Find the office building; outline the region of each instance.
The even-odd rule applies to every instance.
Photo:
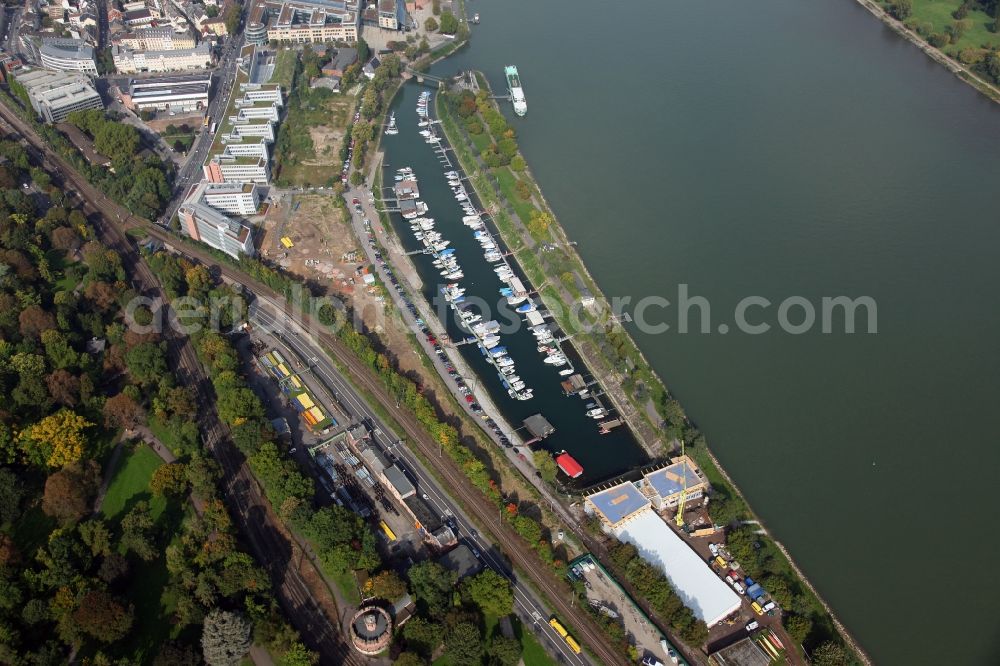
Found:
[[[97,70],[93,47],[80,40],[43,38],[41,44],[38,48],[38,55],[43,67],[52,70],[70,71],[81,72],[93,76],[97,76]]]
[[[49,123],[61,122],[73,111],[89,109],[103,109],[103,102],[87,76],[83,74],[64,71],[26,70],[16,74],[15,81],[25,89],[32,107],[39,116]]]
[[[209,206],[198,202],[185,201],[178,210],[182,228],[187,235],[237,259],[242,255],[253,256],[255,252],[251,228],[247,224],[229,217]]]
[[[211,50],[207,44],[203,43],[191,49],[180,49],[161,51],[135,51],[125,46],[112,46],[112,55],[115,66],[120,73],[153,72],[173,71],[197,69],[206,69],[212,66]]]
[[[245,217],[256,214],[260,206],[260,187],[254,183],[237,183],[233,182],[215,183],[203,181],[191,187],[187,200],[205,204],[221,212],[240,215]]]
[[[196,45],[194,37],[188,32],[179,33],[170,27],[147,27],[138,29],[133,32],[121,35],[112,41],[116,44],[137,51],[168,51],[184,49],[193,49]]]
[[[141,79],[130,79],[128,88],[122,92],[122,103],[131,110],[136,112],[144,110],[169,110],[177,112],[197,111],[207,107],[209,102],[209,92],[211,85],[211,77],[207,74],[188,77],[172,76]]]

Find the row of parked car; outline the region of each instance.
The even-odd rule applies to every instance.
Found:
[[[470,410],[482,418],[497,437],[500,444],[506,448],[511,448],[512,444],[493,418],[484,413],[482,406],[476,402],[471,389],[447,356],[441,344],[426,325],[419,315],[416,307],[408,297],[404,289],[379,251],[375,250],[374,256],[389,282],[399,295],[402,302],[414,318],[424,336],[431,345],[435,353],[441,360],[447,372],[464,398]],[[371,230],[370,220],[364,218],[364,224],[370,246],[376,248],[374,235]],[[360,200],[353,199],[352,203],[357,213],[361,212]]]
[[[763,587],[748,576],[744,576],[738,571],[739,565],[729,555],[722,544],[709,543],[710,554],[709,563],[718,567],[727,583],[731,585],[736,592],[742,596],[747,596],[751,601],[751,607],[757,615],[772,615],[777,608],[777,604],[769,598]],[[745,625],[748,631],[756,630],[759,626],[758,621],[754,620]]]

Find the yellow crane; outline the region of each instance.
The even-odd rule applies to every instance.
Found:
[[[681,442],[682,488],[680,493],[675,520],[676,525],[680,528],[684,528],[684,511],[686,500],[686,476],[687,466],[685,462],[685,443],[682,437]]]

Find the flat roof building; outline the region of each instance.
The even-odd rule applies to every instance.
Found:
[[[254,183],[240,183],[230,182],[216,183],[201,181],[190,188],[187,200],[203,203],[221,212],[247,216],[256,214],[260,206],[260,187]]]
[[[120,73],[151,72],[171,71],[209,68],[212,64],[211,50],[207,42],[190,49],[184,49],[149,51],[135,51],[124,46],[112,46],[112,57],[116,68]]]
[[[641,557],[662,570],[686,606],[690,608],[696,617],[703,620],[710,628],[741,608],[741,597],[722,579],[705,562],[658,514],[647,507],[632,514],[611,531],[620,541],[633,544]]]
[[[202,203],[185,201],[178,210],[182,228],[192,239],[200,241],[237,259],[242,255],[253,256],[255,252],[251,228],[242,222],[230,218],[218,211]]]
[[[686,500],[699,499],[710,486],[701,471],[690,457],[684,456],[673,459],[669,465],[660,469],[647,473],[640,482],[640,486],[646,495],[650,497],[657,508],[664,508],[676,506],[679,501],[682,489],[686,488]]]
[[[38,50],[39,56],[43,67],[53,70],[74,71],[96,76],[97,70],[93,47],[82,40],[43,38]]]
[[[161,110],[186,111],[199,110],[208,106],[211,77],[207,75],[199,75],[192,77],[171,76],[140,79],[130,79],[127,90],[122,91],[122,103],[131,110],[138,111],[150,109]]]
[[[61,122],[73,111],[89,109],[103,109],[103,101],[91,83],[89,77],[82,73],[65,71],[25,70],[16,74],[15,79],[25,89],[32,107],[39,116],[49,123]]]
[[[385,467],[381,474],[393,493],[398,499],[403,500],[416,494],[415,488],[402,471],[395,465],[391,465]]]
[[[252,37],[255,41],[259,40],[259,26],[266,25],[267,40],[292,43],[306,43],[342,41],[352,43],[358,40],[359,20],[358,3],[353,0],[296,0],[283,2],[260,2],[263,8],[258,12],[251,10]]]
[[[476,574],[482,569],[482,564],[468,546],[460,543],[457,547],[438,558],[437,562],[451,571],[456,573],[460,579]]]
[[[709,663],[715,666],[768,666],[772,661],[771,657],[748,636],[741,640],[709,655]]]
[[[593,510],[607,527],[611,529],[616,529],[650,507],[652,503],[630,482],[625,482],[610,488],[591,494],[585,498],[585,507]]]

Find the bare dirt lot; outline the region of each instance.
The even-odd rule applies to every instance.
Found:
[[[396,315],[385,307],[386,297],[381,284],[365,285],[363,274],[370,270],[342,210],[334,204],[333,193],[325,194],[298,194],[284,197],[269,209],[264,221],[265,232],[260,248],[261,254],[273,260],[287,272],[307,279],[326,294],[341,299],[359,314],[366,327],[376,331],[395,354],[403,371],[423,372],[424,368],[412,350],[406,329]],[[285,248],[280,241],[283,236],[292,240],[293,247]]]

